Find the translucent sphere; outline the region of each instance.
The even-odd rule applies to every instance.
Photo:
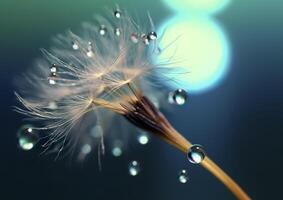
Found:
[[[183,183],[183,184],[187,182],[189,178],[188,173],[187,171],[183,169],[184,170],[181,170],[178,177],[179,181],[179,182]]]
[[[149,142],[149,138],[148,135],[144,134],[142,134],[138,136],[138,142],[143,145],[145,145]]]
[[[132,176],[137,176],[139,174],[140,170],[140,165],[137,161],[133,160],[135,161],[131,161],[129,165],[129,174]]]
[[[175,104],[180,105],[184,105],[187,99],[187,94],[185,90],[181,89],[177,89],[173,94],[173,100]]]
[[[23,125],[19,130],[17,135],[18,137],[18,141],[19,145],[22,150],[26,150],[26,151],[30,150],[35,146],[39,139],[38,133],[34,130],[33,126],[29,125]]]
[[[199,164],[204,160],[205,156],[205,152],[202,146],[197,144],[196,144],[192,146],[191,147],[188,152],[187,156],[189,161],[194,164]]]

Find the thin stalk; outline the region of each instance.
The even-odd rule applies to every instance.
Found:
[[[212,174],[226,186],[234,195],[237,199],[242,200],[251,200],[251,199],[239,185],[228,175],[214,162],[213,162],[207,155],[201,163],[202,166]],[[181,134],[171,127],[171,131],[170,135],[174,137],[175,138],[174,142],[169,142],[176,147],[184,153],[187,154],[187,153],[192,145],[188,140],[184,138]]]

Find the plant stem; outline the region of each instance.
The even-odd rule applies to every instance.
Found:
[[[237,199],[242,200],[252,200],[237,183],[228,175],[215,163],[214,163],[207,155],[201,163],[202,166],[212,174],[219,180],[234,194]],[[173,136],[174,140],[168,141],[166,141],[170,143],[176,147],[184,153],[187,154],[192,144],[186,139],[178,132],[174,129],[171,132],[170,136]]]

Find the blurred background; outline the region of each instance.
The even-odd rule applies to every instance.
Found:
[[[198,18],[207,18],[218,30],[211,35],[222,39],[208,47],[210,51],[204,51],[205,45],[201,48],[197,44],[201,37],[196,40],[196,46],[188,46],[189,55],[197,54],[197,58],[213,62],[214,70],[205,77],[191,75],[195,85],[189,92],[189,99],[184,106],[172,106],[171,111],[165,113],[176,128],[193,142],[202,144],[210,156],[248,192],[253,199],[280,199],[283,162],[282,128],[283,86],[283,21],[283,3],[278,0],[263,1],[255,0],[233,0],[229,1],[213,0],[202,0],[203,4],[189,5],[181,1],[158,0],[154,1],[145,0],[141,1],[119,0],[115,1],[91,0],[74,1],[62,0],[37,1],[33,0],[20,1],[12,0],[0,0],[0,24],[1,122],[1,142],[0,189],[1,199],[121,199],[235,199],[220,182],[199,166],[190,164],[183,154],[158,139],[152,137],[147,145],[143,146],[134,140],[124,155],[116,159],[108,152],[102,159],[102,172],[98,168],[96,153],[89,155],[83,163],[74,162],[70,159],[64,159],[54,162],[54,157],[46,156],[39,156],[40,151],[38,147],[28,151],[22,151],[18,146],[17,131],[22,124],[22,116],[12,111],[12,106],[16,104],[13,81],[15,76],[19,76],[32,65],[34,58],[40,56],[39,48],[48,48],[51,37],[68,29],[76,30],[80,28],[81,22],[90,20],[95,13],[102,13],[102,9],[114,6],[116,2],[121,7],[138,16],[145,17],[145,12],[149,11],[156,24],[160,29],[168,23],[172,28],[178,21],[174,17],[190,14]],[[128,176],[128,162],[134,159],[139,160],[142,170],[137,177]],[[181,184],[178,180],[178,174],[181,169],[187,169],[190,178],[186,184]],[[183,86],[189,88],[190,81]],[[186,24],[186,16],[182,22]],[[201,69],[206,73],[205,67]]]

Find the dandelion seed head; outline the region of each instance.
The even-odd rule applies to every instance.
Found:
[[[97,145],[104,151],[104,138],[108,129],[114,124],[118,124],[122,119],[116,120],[115,114],[123,114],[136,109],[133,105],[144,93],[158,95],[160,89],[155,88],[155,81],[154,76],[162,74],[157,65],[152,63],[148,53],[154,54],[158,48],[158,40],[150,17],[148,27],[142,27],[124,12],[120,10],[114,12],[114,17],[111,21],[107,17],[97,16],[95,22],[86,22],[82,24],[82,31],[78,34],[71,31],[58,35],[53,40],[53,46],[48,50],[42,49],[43,58],[36,61],[35,67],[26,77],[22,85],[25,90],[15,94],[22,106],[16,108],[17,111],[39,122],[46,133],[47,141],[43,145],[48,151],[56,142],[59,153],[66,147],[71,148],[81,140],[94,140],[99,142],[87,143],[88,145],[92,144]],[[96,125],[96,130],[92,129]],[[99,132],[97,127],[101,127]]]

